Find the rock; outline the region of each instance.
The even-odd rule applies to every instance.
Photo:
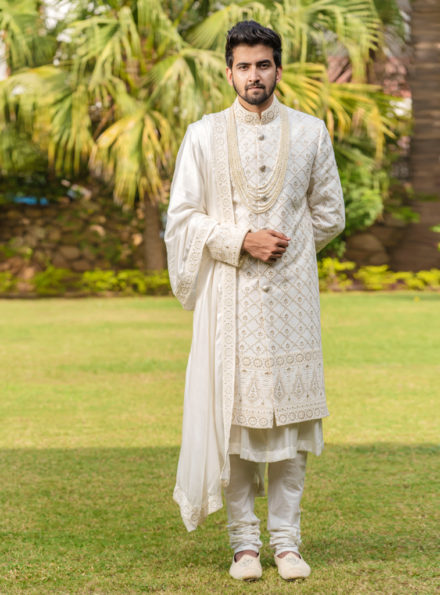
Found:
[[[18,256],[13,256],[15,257],[10,258],[8,262],[9,262],[9,271],[13,274],[15,275],[19,273],[26,264],[24,260],[22,258]]]
[[[384,251],[382,252],[378,252],[371,255],[368,259],[368,265],[378,266],[381,265],[389,264],[390,260],[390,258],[388,254]]]
[[[27,293],[32,291],[33,290],[33,286],[29,281],[25,280],[19,280],[17,283],[16,288],[18,292]]]
[[[347,250],[355,250],[359,251],[372,253],[379,252],[384,252],[384,248],[380,240],[370,233],[363,233],[350,237],[347,241]]]
[[[53,229],[48,232],[48,239],[53,242],[57,242],[61,239],[61,235],[62,235],[60,230],[56,228]]]
[[[38,245],[38,238],[33,235],[32,234],[31,232],[23,237],[24,245],[29,247],[34,248]]]
[[[400,229],[396,228],[379,225],[375,225],[369,230],[382,244],[384,246],[388,248],[393,246],[398,243],[402,233]]]
[[[74,271],[78,272],[82,272],[93,269],[93,267],[89,261],[85,259],[81,259],[71,263],[71,267]]]
[[[100,237],[104,237],[106,234],[105,230],[101,225],[97,224],[94,224],[89,227],[89,230],[97,233]]]
[[[69,265],[67,261],[62,255],[61,253],[57,252],[53,257],[51,260],[51,263],[54,267],[59,268],[69,268]]]
[[[24,280],[28,280],[32,279],[37,271],[36,267],[34,266],[26,266],[21,272],[20,277]]]
[[[83,257],[90,261],[95,261],[96,257],[95,253],[88,247],[84,247],[86,248],[83,248],[82,253]]]
[[[79,249],[75,246],[71,246],[67,245],[68,246],[60,246],[59,251],[63,257],[70,261],[77,259],[80,255],[81,253]]]
[[[359,265],[366,265],[368,262],[368,253],[361,251],[354,250],[350,249],[350,250],[346,249],[348,250],[344,253],[344,258],[348,259],[347,260],[356,262]]]
[[[408,223],[402,220],[395,217],[390,213],[385,213],[383,216],[383,220],[385,225],[389,227],[400,228],[406,228],[408,225]]]
[[[141,245],[143,241],[143,237],[141,233],[136,233],[132,235],[132,244],[137,247],[137,246]]]

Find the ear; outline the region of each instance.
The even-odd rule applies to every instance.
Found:
[[[276,75],[276,83],[277,83],[281,80],[282,76],[282,70],[283,70],[282,66],[281,66],[277,68]]]
[[[230,86],[233,86],[232,77],[232,70],[228,67],[226,67],[226,74],[227,80]]]

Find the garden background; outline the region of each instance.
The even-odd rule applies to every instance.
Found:
[[[283,76],[277,95],[288,105],[324,119],[332,137],[346,201],[347,229],[319,257],[327,383],[332,415],[326,423],[327,448],[323,457],[312,460],[304,506],[305,553],[315,569],[311,580],[294,588],[305,593],[433,593],[439,560],[434,518],[438,515],[438,385],[440,257],[440,134],[438,100],[440,93],[440,4],[435,0],[295,0],[242,2],[122,0],[0,0],[0,290],[2,371],[0,475],[1,529],[0,593],[49,593],[242,592],[228,580],[224,512],[214,516],[197,535],[186,535],[171,498],[179,441],[184,372],[190,342],[191,318],[171,297],[162,236],[175,156],[188,123],[231,104],[234,94],[225,82],[223,49],[226,30],[241,18],[253,18],[278,30],[284,39]],[[250,591],[285,592],[272,567],[263,583],[249,587]],[[271,566],[268,551],[262,561]]]

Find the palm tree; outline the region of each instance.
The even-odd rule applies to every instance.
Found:
[[[145,207],[146,268],[155,269],[164,267],[164,254],[160,236],[160,206],[166,199],[176,151],[187,125],[205,113],[223,108],[231,102],[233,94],[225,80],[223,50],[225,34],[229,27],[242,18],[253,18],[278,30],[285,40],[285,70],[279,91],[286,103],[296,108],[325,118],[329,129],[343,145],[345,158],[358,159],[357,149],[350,152],[350,137],[360,135],[374,145],[376,159],[381,159],[386,136],[392,136],[395,123],[389,101],[375,88],[364,83],[371,52],[381,44],[381,23],[372,0],[301,0],[224,2],[222,10],[215,10],[216,3],[206,0],[197,4],[192,2],[143,0],[101,2],[97,1],[88,17],[65,22],[62,42],[58,44],[55,62],[18,71],[0,86],[0,113],[6,114],[13,103],[20,119],[33,131],[48,127],[49,136],[39,142],[45,147],[52,167],[58,174],[79,175],[89,170],[113,184],[115,200],[129,204],[138,199]],[[333,52],[344,52],[349,57],[355,82],[351,84],[333,84],[327,78],[326,57]],[[84,17],[84,5],[79,1],[74,5]],[[36,0],[21,0],[36,8]],[[10,8],[13,0],[0,0]]]

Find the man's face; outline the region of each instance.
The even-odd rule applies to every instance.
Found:
[[[270,104],[273,93],[277,84],[281,78],[282,67],[276,68],[273,56],[273,48],[260,44],[252,46],[241,44],[234,48],[233,53],[233,61],[232,68],[227,67],[226,72],[228,81],[245,104],[249,106],[257,106],[264,107]]]

